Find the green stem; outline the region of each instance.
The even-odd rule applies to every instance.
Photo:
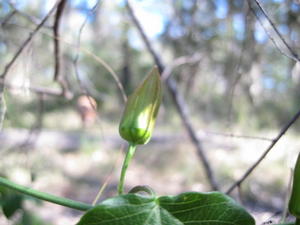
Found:
[[[136,186],[129,191],[129,193],[133,193],[134,194],[140,192],[144,192],[148,194],[152,197],[155,197],[156,195],[156,194],[152,188],[148,186],[144,185],[146,186]]]
[[[124,182],[127,169],[130,162],[134,154],[136,147],[136,145],[131,143],[129,143],[128,150],[125,159],[123,163],[120,179],[118,187],[118,193],[120,196],[123,192],[124,186]]]
[[[295,225],[300,225],[300,218],[296,218],[296,220]]]
[[[16,184],[2,177],[0,177],[0,185],[4,186],[8,188],[22,193],[28,195],[50,202],[64,206],[75,209],[83,211],[87,211],[94,206],[85,203],[79,202],[69,199],[56,196],[43,192],[32,189],[31,188]]]

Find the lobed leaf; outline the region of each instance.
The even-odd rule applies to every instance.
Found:
[[[121,195],[104,201],[99,205],[88,211],[81,219],[77,225],[114,225],[118,224],[123,225],[255,225],[255,221],[249,213],[228,196],[218,192],[204,193],[189,192],[174,196],[148,197],[136,194]]]

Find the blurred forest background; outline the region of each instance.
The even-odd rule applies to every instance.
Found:
[[[129,169],[126,181],[126,190],[141,184],[150,185],[159,194],[177,194],[184,191],[209,191],[216,189],[226,192],[266,150],[270,144],[276,144],[265,158],[242,183],[229,194],[248,208],[260,224],[271,220],[277,222],[284,209],[291,168],[300,147],[300,124],[295,122],[300,108],[300,64],[298,54],[300,50],[300,0],[186,0],[132,0],[129,6],[126,1],[90,0],[47,1],[25,0],[0,0],[0,123],[2,128],[0,134],[0,174],[18,183],[57,195],[91,203],[95,198],[101,186],[106,185],[99,200],[115,195],[123,156],[126,145],[118,135],[118,125],[124,106],[124,94],[129,95],[156,63],[163,70],[164,96],[153,138],[147,146],[140,146]],[[44,224],[55,225],[75,224],[81,216],[81,212],[26,197],[0,187],[0,201],[2,206],[11,202],[9,218],[0,213],[0,224]],[[277,143],[276,137],[290,122],[292,126],[286,135]]]

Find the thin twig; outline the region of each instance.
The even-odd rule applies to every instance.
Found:
[[[140,23],[135,15],[133,10],[128,0],[125,0],[126,4],[125,4],[131,18],[134,24],[138,30],[141,36],[143,41],[146,46],[148,51],[149,51],[158,67],[159,68],[161,74],[164,70],[164,66],[160,58],[153,48]]]
[[[73,65],[76,79],[79,85],[82,94],[89,96],[88,98],[90,106],[95,110],[96,114],[96,122],[98,122],[99,126],[101,132],[100,133],[102,139],[105,140],[103,133],[103,127],[101,123],[101,118],[98,111],[96,107],[92,102],[90,97],[94,97],[99,100],[103,100],[104,97],[98,94],[96,97],[92,95],[91,91],[84,85],[80,78],[79,70],[78,70],[79,50],[81,50],[81,35],[90,15],[91,14],[95,12],[99,6],[100,2],[100,0],[98,0],[86,16],[85,20],[84,20],[79,29],[77,39],[76,54],[73,60]],[[123,97],[124,102],[126,102],[127,98],[124,92],[123,86],[118,84],[118,77],[116,74],[112,74],[116,82],[118,87],[121,87],[121,93]],[[106,184],[105,182],[100,188],[100,190],[98,194],[102,192],[105,188]],[[97,197],[96,196],[95,201],[97,201]],[[111,71],[113,71],[112,68]]]
[[[68,87],[66,79],[62,76],[61,71],[61,66],[62,58],[60,48],[60,35],[59,30],[61,18],[66,4],[67,0],[60,0],[59,4],[58,4],[55,16],[53,28],[53,32],[54,36],[53,40],[54,42],[54,60],[55,64],[54,69],[54,81],[57,81],[61,87],[64,95],[67,98],[71,97],[72,95],[68,89]]]
[[[0,76],[0,80],[2,81],[0,84],[0,98],[2,101],[1,111],[2,111],[0,120],[1,124],[2,124],[4,117],[4,115],[5,111],[3,111],[5,109],[3,93],[4,89],[4,85],[5,79],[10,69],[21,54],[25,48],[30,42],[35,35],[43,26],[52,13],[53,13],[57,6],[57,1],[52,8],[44,18],[29,35],[27,38],[21,45],[18,49],[17,51],[12,58],[6,65],[4,69],[4,70]]]
[[[275,24],[268,15],[258,0],[254,0],[259,9],[267,20],[276,34],[282,42],[283,44],[288,50],[290,54],[291,55],[286,54],[278,45],[274,38],[267,30],[260,19],[255,10],[252,6],[251,0],[248,0],[248,3],[251,10],[262,26],[268,36],[278,50],[284,55],[296,61],[300,62],[300,58],[299,56],[287,42],[281,34],[277,28]]]
[[[29,85],[28,90],[34,93],[46,95],[53,96],[61,97],[62,95],[62,94],[61,90],[47,88],[45,87],[30,86]],[[8,83],[5,83],[1,78],[0,81],[0,85],[2,85],[6,88],[11,89],[24,89],[24,87],[22,86],[18,86],[12,85]]]
[[[272,35],[271,34],[267,29],[263,23],[263,20],[262,22],[259,16],[258,16],[256,12],[250,4],[249,2],[251,12],[253,13],[261,26],[264,30],[267,35],[274,45],[278,50],[281,54],[289,58],[291,57],[283,51],[279,46]],[[293,57],[292,59],[294,59]]]
[[[197,154],[204,167],[207,178],[213,190],[218,190],[218,186],[214,174],[207,157],[203,149],[201,141],[198,138],[190,120],[189,121],[188,111],[183,98],[177,90],[177,85],[175,80],[170,77],[166,82],[167,87],[170,93],[180,117],[189,136],[192,142],[197,150]],[[138,30],[148,50],[152,56],[161,74],[164,72],[165,67],[158,55],[153,48],[140,23],[134,13],[128,0],[126,0],[126,7],[131,18],[134,24]]]
[[[16,13],[23,17],[30,22],[37,26],[39,23],[39,19],[37,17],[27,14],[24,12],[16,8],[12,2],[8,2],[9,6],[12,8],[12,12]],[[44,25],[43,27],[47,28],[52,29],[52,26],[50,26]],[[5,25],[5,24],[6,23],[2,24]]]
[[[79,54],[79,50],[81,43],[81,36],[84,28],[87,22],[90,15],[90,13],[94,13],[97,8],[98,8],[100,1],[97,1],[88,14],[87,14],[85,19],[81,25],[78,32],[77,41],[76,52],[75,56],[73,60],[73,65],[75,73],[75,76],[80,88],[81,92],[85,95],[92,96],[88,88],[86,88],[82,81],[81,81],[79,72],[78,67]],[[93,107],[93,104],[90,105]]]
[[[121,93],[122,98],[125,103],[127,101],[127,97],[123,86],[117,75],[108,64],[101,59],[97,56],[85,50],[80,47],[81,41],[81,35],[86,24],[88,20],[88,15],[87,15],[83,23],[82,23],[78,32],[77,47],[76,45],[77,51],[73,61],[74,68],[77,81],[78,82],[81,89],[85,94],[91,95],[90,91],[85,87],[81,81],[79,74],[79,72],[77,66],[79,58],[79,50],[83,51],[91,56],[103,66],[105,67],[112,76],[116,83]],[[97,1],[95,5],[93,7],[90,12],[93,13],[99,7],[100,1]]]
[[[161,75],[162,79],[163,80],[167,80],[172,73],[175,67],[177,67],[184,64],[188,64],[195,63],[201,60],[202,56],[202,55],[197,52],[198,53],[196,53],[192,55],[182,56],[177,58],[173,60],[171,64],[170,64],[166,67]]]
[[[84,48],[80,47],[79,49],[85,53],[90,56],[96,61],[102,65],[112,76],[116,83],[118,88],[120,91],[124,102],[128,101],[127,100],[127,97],[123,87],[118,76],[110,66],[101,58],[96,55],[90,51]]]
[[[239,59],[235,70],[235,74],[234,76],[235,78],[232,84],[231,90],[229,94],[229,100],[227,116],[227,126],[230,126],[232,121],[233,115],[234,104],[235,91],[238,84],[245,73],[244,70],[242,73],[240,70],[242,66],[244,59],[244,53],[246,49],[247,40],[249,35],[246,35],[243,41],[241,49],[239,53]],[[250,25],[249,13],[250,11],[248,6],[245,10],[245,15],[247,27],[247,32],[253,32],[251,28],[250,30],[249,23]]]
[[[293,117],[281,130],[277,136],[273,139],[271,143],[263,153],[258,159],[241,177],[241,178],[236,181],[226,192],[226,194],[230,194],[237,186],[241,185],[241,184],[253,171],[262,161],[268,154],[273,148],[281,138],[287,131],[297,120],[300,116],[300,109]]]
[[[126,95],[123,87],[118,76],[107,62],[106,62],[101,58],[95,54],[91,51],[83,47],[79,46],[79,47],[74,45],[74,44],[62,38],[58,38],[61,39],[59,40],[66,44],[75,48],[77,47],[80,51],[88,55],[89,56],[98,63],[102,65],[108,72],[112,77],[116,84],[116,85],[120,92],[125,103],[127,101],[127,97]],[[54,36],[53,35],[46,32],[40,32],[40,33],[49,37],[54,38]],[[29,29],[26,27],[21,26],[17,24],[11,24],[20,27],[27,30]],[[1,76],[0,78],[1,80]],[[1,88],[1,85],[0,87]],[[1,89],[0,90],[1,92]]]
[[[0,25],[3,27],[7,24],[10,19],[17,13],[17,10],[13,9],[15,10],[13,10],[1,20]]]
[[[82,91],[86,94],[91,95],[90,91],[85,87],[81,81],[79,74],[79,72],[77,66],[79,58],[79,50],[83,51],[91,56],[98,62],[107,69],[110,74],[111,74],[117,85],[121,93],[122,98],[124,102],[124,104],[127,100],[127,96],[125,92],[124,88],[118,76],[108,64],[101,59],[101,58],[90,52],[85,49],[81,48],[80,43],[81,45],[81,35],[86,24],[88,20],[88,15],[87,15],[83,23],[82,23],[78,32],[77,47],[76,45],[77,50],[76,54],[74,58],[73,62],[76,78]],[[93,13],[99,7],[100,1],[97,1],[95,5],[92,8],[90,12]]]
[[[274,140],[270,138],[269,138],[253,136],[245,135],[240,135],[229,133],[230,134],[225,133],[209,131],[203,131],[206,133],[210,135],[216,135],[220,136],[236,138],[247,139],[258,140],[271,142]]]
[[[54,76],[54,80],[57,81],[60,75],[60,66],[61,56],[60,49],[60,45],[59,36],[60,38],[59,30],[61,18],[66,4],[66,0],[60,0],[59,4],[58,4],[55,16],[53,28],[54,37],[53,42],[54,40],[54,57],[55,63]]]
[[[27,38],[21,45],[10,61],[7,63],[4,69],[4,70],[0,76],[0,78],[2,78],[4,80],[11,67],[12,67],[14,63],[23,51],[25,48],[30,42],[35,35],[43,26],[48,19],[55,10],[57,6],[57,1],[48,13],[44,18],[29,35]]]

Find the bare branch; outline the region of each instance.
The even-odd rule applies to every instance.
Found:
[[[78,50],[86,54],[98,63],[102,65],[105,68],[115,81],[116,85],[120,92],[125,103],[127,101],[127,97],[125,93],[124,89],[117,74],[116,73],[107,62],[106,62],[101,58],[95,54],[91,51],[86,48],[74,45],[74,44],[62,38],[59,38],[59,40],[65,44],[66,44],[75,48],[76,48],[80,49]],[[45,32],[41,31],[40,33],[49,37],[53,38],[55,37],[47,32]],[[11,24],[27,30],[31,30],[26,27],[15,24]],[[1,80],[1,76],[0,78]],[[1,89],[1,85],[0,87]]]
[[[161,60],[158,55],[153,48],[141,25],[134,13],[133,9],[132,9],[130,4],[128,0],[126,0],[126,7],[132,20],[134,24],[138,30],[142,38],[142,39],[148,50],[152,56],[160,71],[162,73],[164,69],[164,66]]]
[[[54,38],[53,37],[54,45],[54,60],[55,64],[54,69],[54,81],[57,81],[61,87],[63,92],[64,97],[68,98],[72,98],[72,94],[68,89],[67,81],[62,75],[60,72],[61,68],[61,64],[62,60],[60,48],[60,37],[59,30],[61,18],[66,4],[67,0],[61,0],[58,4],[55,16],[53,28]]]
[[[166,67],[161,75],[162,79],[163,80],[167,80],[172,73],[175,67],[177,67],[184,64],[189,64],[197,62],[201,60],[202,56],[201,54],[197,53],[195,53],[195,54],[187,56],[183,56],[176,58],[178,59],[173,60],[171,64],[170,64]]]
[[[83,93],[87,94],[91,96],[92,96],[89,90],[85,87],[81,81],[79,74],[79,72],[77,66],[79,58],[79,52],[78,50],[84,51],[85,53],[89,55],[93,58],[99,63],[107,69],[107,70],[112,76],[117,85],[118,89],[120,90],[123,101],[126,102],[127,100],[127,96],[125,92],[124,88],[120,81],[118,76],[108,64],[99,57],[85,49],[80,47],[81,41],[81,35],[86,24],[88,20],[88,15],[87,15],[83,23],[82,23],[78,32],[77,47],[76,45],[77,50],[76,54],[74,58],[73,62],[76,78]],[[93,13],[99,7],[100,1],[97,1],[95,5],[93,7],[90,12]]]
[[[54,37],[53,42],[54,40],[54,57],[55,61],[54,80],[57,82],[60,74],[60,66],[61,56],[60,49],[60,45],[59,36],[60,38],[59,30],[61,18],[66,4],[66,0],[60,0],[59,4],[58,4],[55,16],[53,28]]]
[[[195,131],[190,120],[189,119],[187,107],[185,104],[184,100],[177,90],[177,85],[174,79],[170,77],[166,80],[166,84],[182,121],[187,132],[192,142],[197,150],[197,154],[204,167],[207,178],[213,190],[218,190],[218,186],[216,181],[211,167],[207,157],[203,149],[201,142],[197,136]],[[160,72],[162,74],[165,68],[163,63],[153,48],[149,40],[139,22],[134,13],[128,0],[126,0],[126,7],[131,18],[134,24],[138,30],[140,34],[142,39],[157,65]]]
[[[230,126],[233,118],[234,102],[234,100],[236,88],[241,79],[245,73],[245,71],[241,72],[242,65],[245,57],[244,57],[247,45],[249,42],[251,44],[255,42],[249,41],[249,38],[253,39],[254,38],[249,35],[249,33],[254,31],[251,28],[251,19],[249,16],[250,11],[249,7],[246,8],[244,9],[245,13],[245,22],[247,29],[246,27],[247,32],[242,44],[241,49],[239,53],[239,57],[234,76],[235,77],[232,84],[231,90],[229,94],[229,100],[227,116],[227,126]],[[254,46],[250,46],[253,49],[255,49]],[[254,52],[252,51],[247,51],[250,52]],[[245,6],[246,7],[246,3]]]
[[[3,18],[0,23],[3,28],[8,22],[17,12],[17,10],[13,10]]]
[[[12,58],[5,67],[4,70],[0,76],[0,78],[2,78],[4,80],[11,67],[12,67],[14,63],[23,51],[25,48],[30,42],[35,35],[43,26],[48,19],[55,10],[57,6],[57,3],[56,3],[44,18],[36,27],[29,35],[26,40],[22,43],[20,47],[17,51]]]
[[[126,95],[123,87],[118,76],[110,66],[101,58],[96,55],[90,51],[84,48],[79,47],[79,49],[88,55],[92,57],[95,61],[99,63],[110,73],[114,80],[117,86],[121,93],[122,97],[125,103],[127,101],[127,97]]]
[[[228,133],[230,134],[225,133],[209,131],[203,131],[206,133],[210,135],[214,135],[228,137],[234,138],[247,139],[258,140],[271,142],[274,140],[270,138],[269,138],[253,136],[245,135],[240,135],[234,134]]]
[[[277,28],[275,24],[270,18],[266,12],[263,8],[259,1],[260,0],[254,0],[257,6],[264,16],[269,23],[275,33],[281,41],[288,51],[290,55],[289,55],[282,50],[277,43],[275,39],[270,33],[267,29],[263,24],[252,5],[251,0],[248,0],[248,3],[251,10],[254,14],[257,19],[262,26],[268,36],[275,46],[281,53],[289,58],[294,59],[292,60],[300,62],[300,58],[299,56],[292,48],[287,42],[281,34]]]
[[[61,90],[47,88],[45,87],[35,87],[31,86],[27,88],[29,89],[29,91],[39,94],[47,95],[51,96],[55,96],[59,97],[63,94]],[[3,79],[0,79],[0,86],[3,85],[3,87],[10,89],[22,89],[25,87],[19,86],[15,86],[4,82]]]
[[[241,185],[241,184],[253,171],[262,161],[268,154],[273,148],[276,144],[287,131],[297,120],[300,116],[300,109],[293,117],[281,130],[277,136],[273,139],[271,143],[263,153],[253,165],[245,172],[243,176],[239,179],[227,190],[226,194],[230,194],[237,186]]]
[[[16,8],[12,2],[8,2],[9,5],[12,9],[12,13],[17,14],[18,14],[23,17],[30,22],[37,26],[39,23],[40,22],[38,18],[34,16],[27,14],[24,12]],[[52,30],[52,26],[50,26],[44,25],[43,27],[47,28],[51,28]],[[8,21],[7,19],[2,25],[5,25]]]
[[[21,45],[10,61],[7,63],[4,69],[4,70],[0,76],[0,80],[2,81],[0,84],[0,92],[1,106],[0,121],[2,125],[2,123],[4,119],[6,106],[5,105],[3,94],[4,89],[4,85],[5,79],[10,69],[13,65],[17,59],[21,54],[25,48],[30,42],[35,35],[43,26],[52,13],[53,13],[57,6],[57,3],[56,3],[44,18],[29,35],[27,38]]]
[[[80,79],[80,75],[78,69],[79,51],[81,43],[81,36],[84,28],[88,20],[88,18],[90,15],[90,13],[94,13],[97,8],[98,8],[100,1],[98,0],[96,3],[89,12],[85,19],[81,25],[78,32],[77,41],[76,54],[73,60],[73,65],[77,82],[78,82],[81,92],[85,95],[92,96],[94,97],[90,92],[88,88],[87,89]],[[93,104],[90,105],[93,106]],[[97,97],[98,99],[98,96]]]

